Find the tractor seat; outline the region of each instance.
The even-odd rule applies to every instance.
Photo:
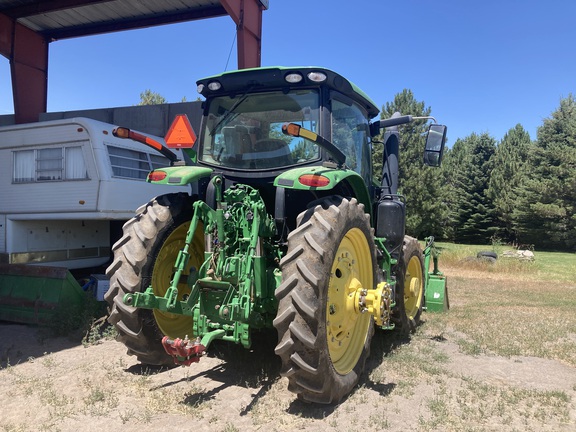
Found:
[[[262,169],[288,166],[294,163],[290,149],[287,143],[280,139],[259,139],[254,143],[252,152],[242,154],[243,161],[249,162],[250,168]]]

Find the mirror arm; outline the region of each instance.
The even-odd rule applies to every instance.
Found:
[[[433,122],[437,124],[437,120],[431,116],[417,116],[419,117],[408,115],[399,115],[399,113],[395,113],[393,116],[387,119],[375,121],[370,126],[371,136],[375,136],[380,133],[380,129],[385,128],[406,124],[411,122],[415,120],[433,120]]]
[[[412,117],[413,120],[434,120],[432,121],[436,124],[438,124],[437,120],[432,116],[421,116],[419,117]]]
[[[387,119],[381,120],[377,122],[374,123],[377,124],[379,129],[410,123],[413,119],[414,118],[410,115],[404,115],[400,116],[394,116]]]

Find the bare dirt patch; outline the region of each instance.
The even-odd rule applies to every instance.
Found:
[[[366,372],[357,389],[338,406],[317,406],[301,403],[287,389],[287,380],[279,377],[280,360],[273,354],[274,338],[252,351],[215,343],[201,362],[188,368],[150,369],[136,363],[135,358],[126,355],[124,346],[112,339],[86,346],[72,338],[46,338],[43,329],[0,322],[0,378],[2,385],[0,396],[0,431],[152,431],[156,430],[247,431],[365,431],[402,430],[433,431],[576,431],[576,368],[567,356],[547,358],[528,355],[502,355],[498,353],[499,345],[492,346],[476,334],[477,312],[472,306],[491,297],[500,305],[499,295],[507,296],[510,290],[526,295],[539,289],[525,284],[517,287],[494,279],[483,288],[484,292],[475,293],[480,285],[477,279],[455,278],[450,282],[452,310],[447,314],[424,314],[425,321],[409,342],[396,339],[393,333],[380,332],[375,336]],[[576,341],[559,330],[558,339],[546,342],[563,352],[576,346]],[[487,309],[482,320],[507,320],[498,314],[490,316],[489,305],[478,305]],[[502,332],[509,332],[518,323],[502,322]],[[566,317],[570,326],[576,318]]]

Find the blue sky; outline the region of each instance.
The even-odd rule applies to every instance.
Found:
[[[487,132],[499,141],[517,123],[521,123],[535,140],[538,126],[559,106],[560,99],[576,92],[576,2],[569,0],[502,0],[498,1],[414,0],[389,1],[377,0],[344,1],[270,0],[270,7],[263,16],[262,65],[313,65],[326,67],[341,73],[360,87],[381,107],[405,88],[413,90],[416,100],[425,102],[439,122],[448,125],[449,144],[472,133]],[[193,101],[197,97],[195,81],[200,78],[236,68],[235,26],[230,16],[206,20],[54,42],[50,44],[48,110],[55,111],[135,105],[142,91],[149,89],[162,95],[170,102],[178,102],[184,97]],[[2,57],[0,61],[0,114],[14,113],[8,60]]]

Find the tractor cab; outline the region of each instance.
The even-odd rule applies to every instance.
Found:
[[[277,67],[226,73],[197,81],[198,90],[206,99],[198,155],[198,164],[209,166],[219,171],[234,171],[235,175],[242,177],[276,176],[281,171],[303,166],[320,165],[333,159],[329,151],[307,138],[283,133],[282,126],[288,123],[295,124],[333,143],[346,157],[346,167],[358,173],[368,183],[370,178],[369,119],[377,115],[378,109],[374,103],[350,82],[338,74],[324,68],[285,68]]]
[[[328,69],[312,67],[289,68],[273,67],[230,72],[197,81],[199,93],[205,97],[197,158],[198,164],[223,175],[223,190],[236,183],[250,184],[259,190],[270,213],[276,212],[276,221],[294,221],[296,215],[306,208],[294,204],[287,210],[281,203],[288,202],[303,204],[335,193],[345,196],[355,196],[380,223],[376,230],[384,237],[402,239],[404,234],[403,223],[405,217],[404,202],[397,198],[398,169],[389,165],[398,162],[398,126],[415,120],[411,115],[397,115],[390,119],[371,121],[379,112],[375,103],[361,90],[342,76]],[[384,166],[396,175],[386,177],[381,187],[372,183],[372,138],[380,135],[382,129],[386,129]],[[440,164],[445,139],[446,127],[432,124],[424,156],[424,163],[436,166]],[[381,206],[378,202],[383,196],[387,200]],[[330,170],[338,173],[335,177],[328,174]],[[390,218],[389,208],[396,216]],[[400,222],[389,225],[396,218]],[[397,241],[388,246],[399,246]],[[297,128],[300,132],[290,133]]]

